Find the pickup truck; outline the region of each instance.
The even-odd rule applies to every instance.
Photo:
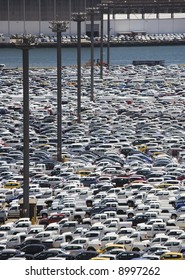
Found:
[[[51,238],[55,235],[53,231],[41,231],[43,232],[38,232],[40,233],[36,234],[34,238],[38,239],[42,242],[44,242],[46,240]]]
[[[108,219],[106,218],[108,218],[106,213],[98,214],[100,213],[93,215],[91,218],[91,223],[93,224],[99,222],[103,223],[104,222]]]
[[[149,208],[149,210],[145,212],[145,215],[149,217],[149,221],[150,219],[154,219],[158,218],[161,219],[165,222],[169,220],[171,218],[172,214],[168,212],[169,213],[163,213],[160,211],[156,209],[157,210],[151,211]]]
[[[74,209],[73,215],[73,219],[79,222],[79,223],[83,221],[82,220],[86,217],[86,212],[88,211],[88,207],[85,206],[84,208],[84,206],[80,207],[81,206],[77,207]]]
[[[142,232],[146,233],[147,237],[147,239],[151,239],[153,237],[152,226],[153,225],[142,224],[138,224],[136,228],[136,231],[139,231],[141,234]]]
[[[119,240],[114,243],[116,244],[120,244],[124,245],[126,250],[129,251],[144,251],[149,246],[150,242],[150,240],[148,240],[138,241],[137,239],[123,236],[118,239]]]
[[[51,223],[46,226],[45,231],[53,231],[54,234],[60,234],[60,225],[58,223],[54,222],[55,223]]]
[[[108,243],[116,242],[119,238],[119,235],[116,233],[107,233],[106,235],[102,237],[100,241],[101,241],[101,245],[103,249]]]
[[[161,233],[166,233],[171,229],[178,229],[179,227],[175,224],[174,220],[170,220],[167,222],[157,222],[153,223],[152,228],[153,238],[156,234]]]
[[[46,239],[46,240],[42,242],[42,243],[47,246],[45,247],[52,248],[60,248],[61,246],[61,244],[66,244],[72,241],[73,239],[72,233],[70,232],[66,232],[64,233],[59,235],[55,235],[48,239]]]
[[[78,222],[76,221],[67,221],[63,224],[60,224],[60,232],[61,234],[65,232],[70,232],[68,231],[72,232],[77,228],[78,224]]]
[[[88,217],[92,217],[93,215],[108,212],[113,211],[117,213],[120,217],[122,220],[126,219],[126,211],[128,208],[128,206],[126,205],[122,205],[117,202],[108,202],[104,204],[99,204],[95,205],[92,207],[87,209],[85,216]]]
[[[95,239],[89,240],[88,238],[84,237],[77,237],[79,238],[75,238],[70,244],[83,244],[84,249],[85,249],[89,251],[96,251],[100,249],[102,245],[101,241],[99,239]]]
[[[135,230],[129,237],[135,240],[135,241],[139,241],[148,240],[148,238],[149,240],[148,235],[146,231],[140,231],[142,232],[138,231]]]

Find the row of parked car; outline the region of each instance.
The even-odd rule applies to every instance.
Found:
[[[131,227],[121,227],[119,231],[106,231],[109,227],[111,219],[107,219],[107,223],[94,223],[93,226],[84,226],[85,224],[79,225],[76,220],[69,222],[65,217],[57,223],[52,223],[46,227],[39,225],[31,225],[29,219],[22,218],[14,222],[1,226],[0,233],[0,239],[1,243],[0,248],[0,259],[16,258],[31,259],[37,259],[60,258],[69,260],[74,259],[89,259],[94,258],[115,259],[119,260],[141,258],[152,260],[167,259],[167,258],[180,259],[184,259],[185,246],[183,242],[185,235],[184,230],[174,228],[163,231],[159,220],[157,229],[157,221],[151,220],[145,227],[145,231],[142,231],[143,224],[139,224],[137,228]],[[147,229],[152,224],[153,235],[150,230],[147,235]]]
[[[5,69],[1,70],[0,95],[0,106],[6,110],[0,112],[1,123],[0,128],[0,201],[1,205],[0,218],[1,223],[0,230],[0,258],[22,257],[27,259],[56,257],[65,259],[82,257],[87,259],[96,258],[121,259],[128,258],[160,259],[167,258],[184,259],[185,217],[185,171],[184,99],[184,66],[173,65],[167,66],[112,66],[108,69],[104,67],[104,79],[99,79],[100,71],[98,65],[94,70],[94,102],[90,101],[90,68],[82,66],[82,85],[81,122],[77,122],[76,97],[77,80],[75,67],[64,67],[63,72],[62,121],[62,162],[57,162],[57,113],[56,86],[57,76],[56,69],[30,69],[30,174],[29,195],[36,203],[37,219],[33,226],[33,219],[21,218],[20,201],[23,195],[23,109],[21,73],[18,69]]]
[[[140,32],[143,34],[138,34],[135,32],[123,32],[123,34],[113,35],[113,33],[110,37],[110,42],[116,43],[127,42],[149,42],[147,43],[154,42],[174,42],[181,41],[183,42],[185,38],[185,34],[183,33],[165,33],[157,34],[159,33],[153,34],[147,34]],[[38,44],[41,43],[56,43],[57,41],[57,37],[52,35],[42,34],[39,35],[41,36],[36,37],[35,40]],[[77,42],[77,35],[62,35],[61,38],[61,42],[65,44],[66,42],[67,44]],[[82,34],[81,37],[82,42],[90,43],[90,38],[88,35]],[[99,37],[94,37],[94,41],[95,43],[99,42],[100,44],[101,38]],[[107,43],[108,37],[107,33],[103,37],[103,41]],[[14,40],[17,37],[13,34],[10,38]]]

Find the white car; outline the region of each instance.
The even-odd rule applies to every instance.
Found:
[[[174,238],[175,239],[170,239],[164,243],[164,246],[166,246],[168,250],[169,250],[173,252],[180,252],[182,245],[183,241],[182,243],[182,240],[178,240]]]
[[[99,250],[102,246],[102,244],[100,240],[98,239],[95,239],[88,241],[86,248],[86,249],[90,251],[90,250],[95,251]]]
[[[106,246],[108,243],[112,243],[116,242],[119,238],[119,235],[115,233],[111,232],[109,233],[108,233],[100,240],[101,242],[102,248]]]

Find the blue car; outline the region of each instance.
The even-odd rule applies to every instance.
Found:
[[[143,154],[137,154],[137,158],[138,157],[145,161],[149,163],[152,163],[153,162],[152,158],[149,157]]]
[[[175,203],[175,208],[176,210],[183,206],[185,206],[185,200],[177,200]]]
[[[0,115],[8,114],[10,112],[5,108],[0,108]]]

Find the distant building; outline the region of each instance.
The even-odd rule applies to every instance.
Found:
[[[101,3],[106,2],[102,0],[0,0],[0,32],[6,35],[19,34],[50,34],[53,32],[49,28],[49,22],[53,20],[66,20],[70,22],[69,28],[65,33],[72,35],[76,34],[76,23],[70,21],[72,13],[81,11],[85,12],[88,7],[96,6]],[[110,32],[113,35],[123,32],[132,32],[140,30],[140,31],[148,33],[174,33],[185,32],[185,13],[185,6],[178,6],[178,0],[174,0],[173,3],[174,6],[170,7],[172,1],[164,0],[127,0],[122,2],[125,7],[123,10],[123,15],[119,15],[119,9],[115,10],[111,9],[110,12],[111,17]],[[90,21],[88,16],[86,21],[82,23],[82,33],[90,35]],[[95,15],[95,33],[97,37],[100,32],[100,15]],[[156,3],[161,1],[165,4],[160,8],[161,10],[156,10]],[[104,28],[104,34],[107,34],[107,26],[105,21]],[[127,8],[132,2],[136,4]],[[113,4],[121,1],[113,0]],[[177,13],[181,13],[181,15],[177,17]],[[106,11],[104,17],[106,21]],[[163,15],[159,14],[162,10]]]

